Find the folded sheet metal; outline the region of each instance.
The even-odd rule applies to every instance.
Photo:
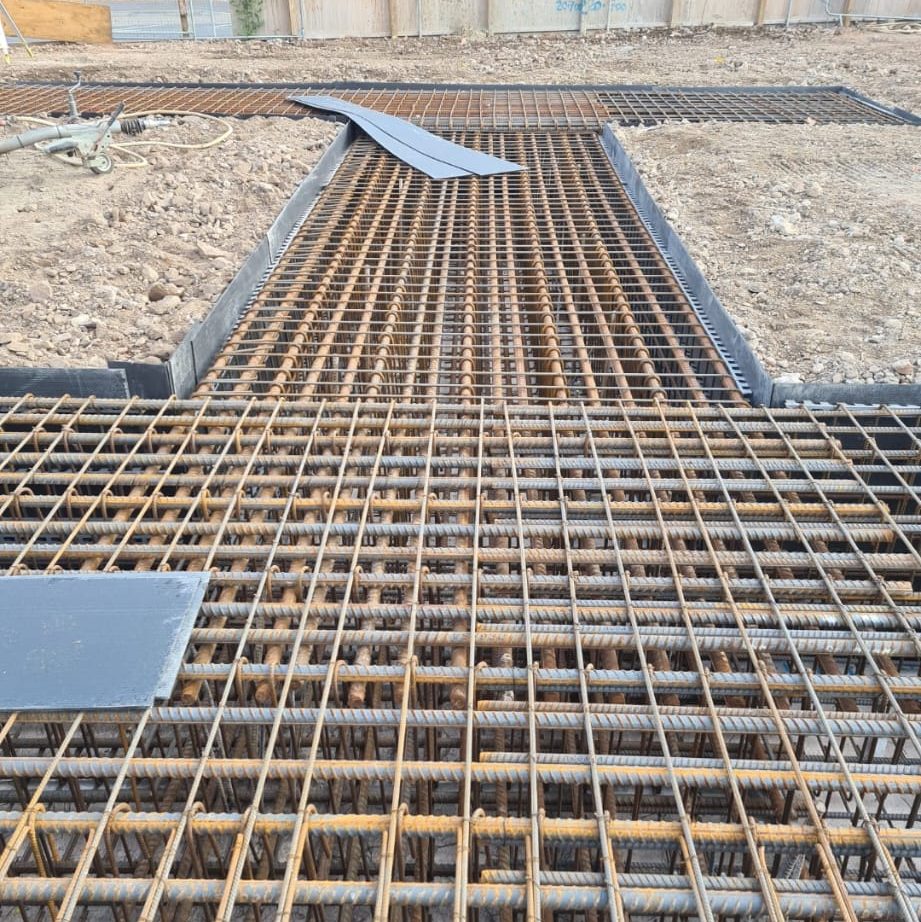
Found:
[[[328,96],[292,96],[290,100],[305,106],[346,116],[356,124],[377,143],[399,159],[435,179],[460,178],[470,176],[488,176],[523,171],[521,165],[455,144],[399,118]]]

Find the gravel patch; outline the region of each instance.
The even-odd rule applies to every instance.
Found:
[[[616,129],[649,189],[770,373],[784,381],[893,383],[921,381],[921,145],[917,128],[854,126],[781,126],[708,124],[664,126],[652,129]]]
[[[118,167],[104,177],[63,164],[32,150],[0,158],[0,226],[13,231],[0,235],[0,364],[10,366],[103,367],[109,359],[153,362],[167,359],[193,322],[200,320],[261,238],[296,187],[309,172],[335,134],[335,126],[322,120],[253,119],[232,121],[234,136],[217,148],[188,151],[160,147],[136,148],[150,163],[137,169]],[[145,133],[142,138],[195,144],[215,137],[222,127],[211,121],[191,117],[171,127]],[[4,135],[30,127],[20,122],[2,128]]]

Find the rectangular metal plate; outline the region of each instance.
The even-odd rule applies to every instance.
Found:
[[[169,695],[208,583],[209,573],[89,573],[40,576],[10,576],[0,578],[0,711],[43,711],[144,708]]]

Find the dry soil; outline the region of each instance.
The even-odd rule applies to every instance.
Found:
[[[335,133],[335,126],[322,120],[257,119],[232,121],[234,133],[223,145],[205,150],[178,150],[162,147],[136,148],[150,163],[140,168],[119,168],[101,177],[33,151],[23,151],[0,159],[0,317],[0,364],[83,368],[105,365],[107,359],[154,361],[167,359],[192,322],[201,318],[267,229]],[[185,143],[205,142],[223,131],[220,123],[194,118],[141,136]],[[11,132],[32,127],[20,122],[1,130]]]
[[[921,148],[917,128],[864,126],[784,126],[709,124],[617,130],[650,190],[771,373],[787,381],[890,382],[921,380]]]

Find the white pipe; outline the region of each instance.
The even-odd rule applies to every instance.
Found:
[[[788,0],[786,11],[784,28],[789,30],[790,24],[793,4],[793,0]]]
[[[825,12],[831,18],[838,19],[839,25],[843,24],[844,18],[868,21],[892,21],[921,22],[921,16],[874,15],[840,11],[836,12],[830,9],[831,0],[825,0],[824,4]]]

